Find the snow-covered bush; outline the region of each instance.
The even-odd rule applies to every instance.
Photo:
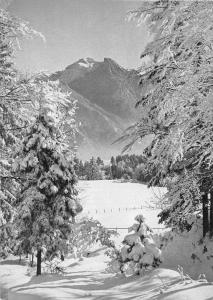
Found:
[[[101,245],[109,247],[114,247],[114,243],[111,239],[111,236],[118,234],[115,231],[106,229],[104,226],[102,226],[100,222],[96,220],[85,218],[84,218],[77,222],[73,225],[73,233],[70,237],[69,243],[70,245],[70,251],[76,256],[80,257],[85,254],[90,252],[89,251],[90,247],[99,242]]]
[[[156,245],[152,237],[152,230],[146,224],[143,215],[137,215],[134,219],[138,222],[134,224],[128,230],[130,234],[126,235],[123,241],[123,247],[119,250],[115,249],[109,253],[112,259],[110,265],[112,270],[118,272],[125,273],[125,275],[142,274],[147,270],[150,270],[156,267],[158,267],[161,262],[161,251]]]
[[[59,258],[55,258],[55,259],[47,261],[45,261],[45,267],[43,268],[43,272],[46,273],[58,274],[62,274],[63,275],[65,271],[65,269],[62,265],[61,267],[61,260]]]

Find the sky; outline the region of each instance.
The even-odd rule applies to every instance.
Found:
[[[11,2],[8,8],[11,13],[29,22],[33,28],[42,33],[46,39],[46,43],[37,37],[30,40],[21,41],[21,48],[15,55],[16,64],[22,71],[31,73],[41,71],[39,70],[52,72],[61,70],[81,58],[90,57],[98,61],[103,61],[104,57],[109,57],[113,59],[122,66],[128,68],[137,68],[140,64],[140,55],[148,40],[148,34],[145,27],[137,27],[135,22],[127,22],[125,19],[127,12],[140,6],[140,1],[114,0],[10,0]]]

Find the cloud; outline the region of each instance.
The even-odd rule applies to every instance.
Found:
[[[6,9],[13,1],[14,0],[0,0],[0,8]]]

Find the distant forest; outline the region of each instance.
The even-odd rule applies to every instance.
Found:
[[[146,183],[151,179],[147,166],[145,157],[142,155],[137,155],[133,154],[131,155],[125,154],[127,155],[121,155],[115,156],[117,157],[112,156],[109,162],[104,161],[99,157],[95,158],[93,157],[89,160],[84,162],[76,157],[74,160],[74,168],[77,175],[79,179],[84,180],[101,180],[106,179],[110,180],[114,179],[135,180]]]

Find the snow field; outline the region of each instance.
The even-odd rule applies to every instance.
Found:
[[[104,226],[108,228],[126,228],[124,229],[117,230],[120,235],[120,241],[128,232],[127,228],[133,224],[135,216],[142,213],[146,218],[145,222],[152,228],[163,228],[163,225],[159,225],[157,216],[160,210],[151,208],[155,205],[154,204],[167,191],[164,189],[156,188],[148,189],[146,186],[139,183],[122,182],[116,181],[97,180],[97,181],[79,181],[80,195],[79,195],[84,209],[81,215],[89,216],[99,220],[102,224]],[[158,232],[160,229],[156,229]]]

